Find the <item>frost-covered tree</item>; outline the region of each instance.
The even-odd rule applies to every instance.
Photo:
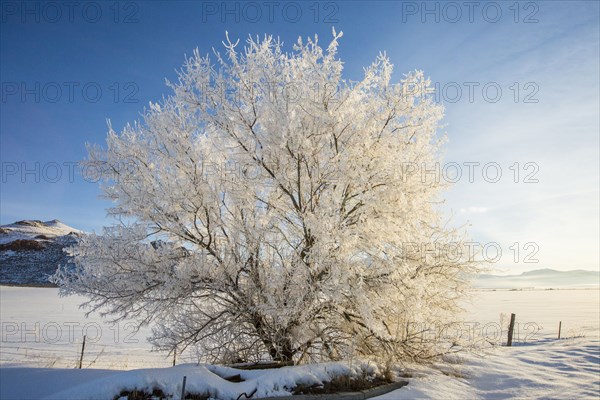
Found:
[[[63,293],[88,295],[88,306],[116,319],[134,318],[141,324],[154,323],[152,342],[157,348],[171,350],[196,344],[205,360],[256,359],[268,354],[273,360],[302,362],[326,359],[340,359],[352,354],[419,358],[437,353],[440,335],[423,336],[433,325],[450,322],[474,265],[468,257],[443,255],[449,247],[462,248],[461,236],[445,226],[439,207],[442,185],[434,174],[415,173],[413,166],[430,165],[440,161],[441,138],[436,137],[443,109],[431,99],[430,81],[419,71],[407,74],[399,83],[391,83],[392,64],[382,53],[356,83],[342,78],[343,63],[337,56],[339,33],[324,50],[316,39],[299,40],[288,53],[274,37],[249,38],[243,50],[227,38],[224,55],[214,51],[213,61],[197,52],[186,60],[177,83],[168,83],[175,93],[158,104],[150,104],[141,121],[117,134],[110,127],[106,148],[90,147],[87,165],[111,169],[102,189],[114,205],[109,211],[119,223],[82,239],[71,251],[76,268],[61,268],[54,278]]]

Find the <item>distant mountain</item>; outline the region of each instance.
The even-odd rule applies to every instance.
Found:
[[[589,288],[600,287],[600,271],[581,270],[561,271],[546,268],[524,272],[518,275],[501,275],[483,274],[478,277],[474,284],[475,288],[504,289],[543,288]]]
[[[73,245],[84,232],[69,226],[55,219],[51,221],[27,220],[18,221],[12,224],[0,226],[0,284],[54,286],[48,281],[48,277],[56,271],[58,265],[69,263],[68,256],[63,252],[63,248]]]

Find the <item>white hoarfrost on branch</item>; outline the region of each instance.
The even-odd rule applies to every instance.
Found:
[[[438,207],[443,186],[433,175],[407,174],[401,166],[439,163],[442,140],[436,136],[444,109],[432,100],[430,81],[419,71],[409,73],[398,83],[390,82],[393,66],[383,53],[365,71],[363,80],[353,83],[342,78],[343,62],[337,56],[339,33],[325,49],[321,49],[316,38],[297,42],[288,53],[275,37],[249,38],[243,51],[227,37],[224,56],[214,51],[214,62],[196,52],[185,62],[177,83],[168,83],[175,93],[158,104],[151,104],[141,121],[117,134],[110,128],[106,148],[90,147],[88,164],[106,168],[103,190],[114,206],[110,211],[119,223],[100,234],[87,235],[71,252],[77,267],[61,268],[54,277],[64,294],[82,294],[89,297],[88,306],[115,319],[134,318],[141,324],[154,323],[153,345],[164,351],[198,345],[203,358],[210,361],[255,360],[267,355],[279,362],[307,362],[361,355],[392,359],[430,357],[450,349],[432,328],[451,323],[469,277],[478,268],[468,257],[441,255],[448,246],[462,247],[463,235],[447,227]]]

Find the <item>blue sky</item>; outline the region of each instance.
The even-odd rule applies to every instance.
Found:
[[[330,40],[332,26],[344,32],[340,48],[347,79],[358,79],[379,52],[385,50],[395,65],[395,80],[411,69],[422,69],[440,87],[439,99],[446,105],[446,162],[459,166],[463,176],[447,193],[446,209],[457,225],[468,222],[474,242],[499,244],[503,256],[492,265],[499,270],[515,272],[545,267],[560,269],[599,269],[599,47],[599,3],[594,1],[482,2],[404,2],[398,1],[274,2],[136,1],[29,2],[1,1],[0,66],[2,89],[0,128],[0,154],[2,163],[0,224],[22,219],[59,219],[72,226],[91,231],[111,222],[104,217],[108,203],[100,198],[98,184],[83,180],[74,164],[85,157],[85,142],[104,144],[108,117],[117,131],[127,122],[134,121],[148,103],[170,94],[163,79],[175,79],[175,71],[197,46],[203,54],[220,47],[227,30],[232,38],[268,33],[281,37],[289,45],[299,37],[318,34],[323,44]],[[473,182],[468,181],[469,164],[473,166]],[[494,177],[496,169],[503,173],[496,183]]]

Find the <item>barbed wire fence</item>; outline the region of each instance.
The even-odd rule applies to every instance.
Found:
[[[85,336],[69,342],[53,343],[46,341],[0,341],[0,366],[55,368],[114,369],[121,370],[145,368],[163,368],[170,367],[176,364],[199,364],[202,356],[197,349],[188,349],[182,352],[153,351],[148,343],[143,342],[131,343],[112,343],[89,341],[84,344]],[[559,333],[554,331],[553,327],[544,328],[537,324],[531,323],[517,323],[517,327],[512,334],[514,343],[519,344],[541,340],[547,340],[558,333],[558,339],[562,338]],[[501,314],[500,323],[490,323],[482,326],[476,339],[480,340],[486,335],[493,338],[494,345],[506,345],[507,334],[510,327],[507,314]],[[571,333],[568,337],[577,337],[577,334]],[[485,327],[495,328],[490,330]]]
[[[78,368],[81,360],[81,368],[112,369],[161,368],[173,366],[173,355],[166,352],[153,351],[148,348],[136,348],[118,347],[110,344],[86,343],[82,358],[82,341],[72,343],[56,345],[45,343],[32,343],[6,342],[0,343],[0,365],[41,367],[46,368]],[[191,352],[176,353],[177,364],[198,363],[197,355]]]

